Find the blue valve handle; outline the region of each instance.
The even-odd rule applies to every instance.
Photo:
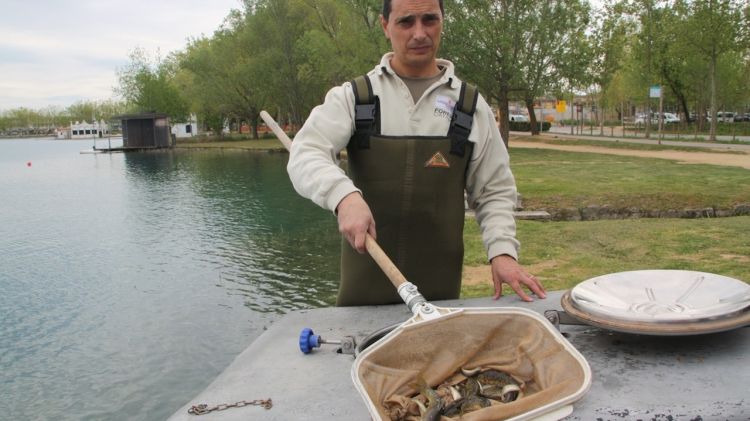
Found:
[[[305,354],[309,354],[312,350],[314,348],[320,347],[320,344],[322,341],[319,335],[315,335],[311,328],[304,328],[301,332],[299,338],[299,346],[301,351]]]

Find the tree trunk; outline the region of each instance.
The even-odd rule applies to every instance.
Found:
[[[509,90],[507,86],[501,86],[497,95],[498,101],[498,113],[500,133],[507,150],[509,143],[509,103],[508,98],[509,94]]]
[[[684,95],[679,95],[678,98],[679,103],[683,113],[685,117],[685,121],[686,123],[690,123],[690,114],[687,102],[687,100]]]
[[[258,131],[259,121],[259,113],[256,108],[251,108],[250,111],[249,117],[248,119],[251,124],[253,136],[253,139],[259,139]]]
[[[717,58],[715,54],[711,58],[709,70],[710,74],[710,116],[711,114],[710,130],[709,141],[716,141],[717,114],[716,95],[716,66]]]
[[[531,135],[539,135],[539,128],[534,110],[534,103],[533,98],[525,97],[524,101],[529,115],[530,131]]]
[[[651,103],[650,94],[649,92],[649,97],[647,101],[647,105],[645,115],[644,121],[645,127],[645,138],[648,139],[650,138],[651,124]]]

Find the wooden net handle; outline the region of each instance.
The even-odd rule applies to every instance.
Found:
[[[407,282],[407,280],[370,234],[366,234],[366,249],[370,255],[389,279],[394,286],[398,289],[402,284]]]

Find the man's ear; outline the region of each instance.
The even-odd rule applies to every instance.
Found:
[[[383,14],[379,15],[381,26],[385,35],[386,39],[390,39],[388,32],[388,21],[384,18]]]

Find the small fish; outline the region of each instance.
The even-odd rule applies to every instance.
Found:
[[[455,417],[463,414],[461,412],[461,407],[463,403],[467,400],[461,396],[460,398],[455,400],[451,403],[445,406],[443,413],[446,417]]]
[[[481,367],[476,367],[472,369],[468,369],[461,367],[461,372],[464,376],[468,377],[472,377],[480,373],[481,371]]]
[[[478,395],[473,395],[475,396],[467,397],[461,405],[460,410],[461,414],[463,414],[483,408],[487,407],[491,405],[490,401],[486,398]]]
[[[479,394],[481,390],[481,384],[474,378],[470,377],[465,380],[457,385],[460,395],[465,398],[469,398],[475,396]]]
[[[484,397],[504,403],[508,403],[517,400],[521,395],[521,387],[515,384],[510,384],[502,386],[498,385],[484,386],[479,394]]]
[[[459,392],[461,397],[445,408],[443,414],[448,417],[453,417],[462,415],[475,410],[490,406],[491,402],[487,398],[480,396],[481,386],[479,382],[474,377],[470,377],[455,386]]]
[[[436,392],[443,404],[443,407],[446,407],[456,400],[460,399],[461,395],[459,391],[454,386],[444,383],[437,387]]]
[[[435,390],[430,387],[420,373],[417,378],[416,385],[419,389],[421,394],[427,398],[427,407],[420,400],[413,399],[419,407],[422,421],[436,421],[440,419],[443,408],[443,403]]]
[[[481,373],[476,376],[477,381],[483,386],[498,386],[502,387],[509,384],[513,384],[518,385],[518,382],[512,377],[506,373],[498,370],[491,369]]]

